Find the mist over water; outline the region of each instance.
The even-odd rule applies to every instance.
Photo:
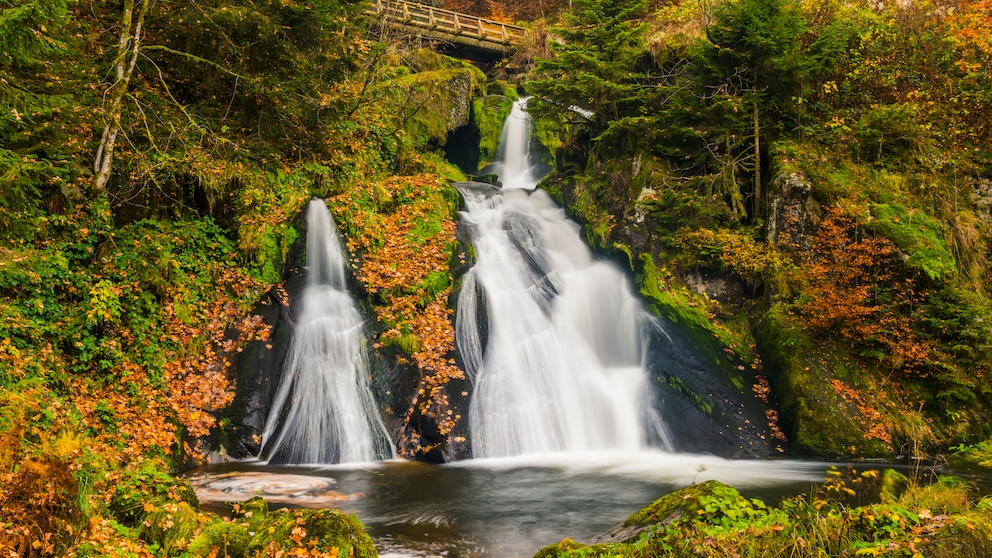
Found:
[[[348,292],[345,279],[345,260],[331,215],[322,200],[313,199],[307,209],[307,284],[302,295],[301,310],[278,389],[268,416],[263,434],[261,456],[273,462],[322,464],[366,462],[393,458],[395,454],[379,415],[368,384],[368,365],[363,320]]]
[[[522,102],[516,102],[503,130],[502,163],[495,165],[503,189],[470,183],[458,185],[466,203],[462,221],[468,226],[477,261],[464,278],[456,318],[456,339],[474,386],[468,419],[473,457],[499,457],[541,453],[610,450],[634,451],[653,446],[669,448],[668,434],[651,403],[650,379],[645,367],[646,337],[651,318],[642,308],[623,273],[608,262],[595,261],[579,235],[579,229],[543,190],[533,190],[541,176],[534,176],[528,155],[530,124]]]

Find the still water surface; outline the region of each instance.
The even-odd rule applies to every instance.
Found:
[[[257,461],[212,466],[191,471],[189,475],[203,506],[223,511],[225,502],[237,502],[259,495],[269,501],[271,507],[335,507],[360,517],[383,557],[511,558],[532,556],[542,547],[568,537],[583,541],[612,528],[634,512],[670,491],[715,478],[733,485],[750,497],[759,497],[770,503],[805,490],[811,483],[821,481],[828,464],[815,462],[728,460],[714,457],[649,451],[633,453],[579,453],[494,459],[474,459],[440,466],[406,461],[394,461],[333,467],[270,466]]]

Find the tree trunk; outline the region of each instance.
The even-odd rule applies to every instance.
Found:
[[[753,125],[754,137],[753,137],[754,151],[754,217],[759,219],[762,215],[761,211],[762,201],[761,175],[760,138],[759,113],[757,100],[753,100]]]
[[[94,161],[94,188],[99,191],[104,190],[110,177],[114,148],[120,128],[120,121],[123,103],[138,57],[143,23],[148,8],[149,0],[142,0],[138,13],[135,15],[135,0],[125,0],[121,23],[122,24],[115,63],[116,80],[110,88],[110,103],[105,115],[105,125]]]

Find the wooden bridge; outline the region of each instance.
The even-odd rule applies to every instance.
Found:
[[[390,27],[410,35],[481,50],[490,54],[502,56],[508,54],[514,46],[525,38],[526,32],[524,28],[474,16],[433,7],[427,5],[399,0],[372,0],[371,5],[367,10],[368,14],[375,16]]]

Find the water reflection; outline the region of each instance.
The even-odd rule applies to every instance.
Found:
[[[772,502],[804,490],[809,483],[821,481],[828,464],[793,461],[733,461],[715,457],[657,452],[619,453],[596,452],[464,461],[442,466],[402,461],[311,468],[269,466],[256,462],[207,467],[188,473],[203,506],[223,511],[223,503],[242,501],[258,495],[269,501],[271,507],[334,507],[357,515],[366,526],[382,557],[440,557],[505,558],[532,556],[540,548],[569,536],[581,541],[610,529],[634,512],[670,491],[713,478],[733,485],[749,496]]]

